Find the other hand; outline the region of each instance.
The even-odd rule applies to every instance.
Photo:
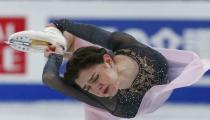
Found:
[[[45,48],[44,52],[44,56],[46,57],[50,57],[48,56],[53,53],[59,54],[62,54],[63,56],[64,51],[62,47],[56,44],[57,45],[49,45],[49,46]]]

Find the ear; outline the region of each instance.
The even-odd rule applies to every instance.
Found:
[[[105,64],[110,66],[111,67],[112,67],[113,61],[112,57],[108,54],[104,54],[103,57],[104,62]]]

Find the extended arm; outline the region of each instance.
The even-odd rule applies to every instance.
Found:
[[[70,97],[74,97],[78,99],[79,101],[81,97],[79,96],[82,94],[79,94],[78,90],[73,89],[75,88],[70,87],[64,83],[63,83],[62,79],[59,75],[59,68],[62,63],[63,57],[62,55],[51,53],[48,58],[48,60],[44,67],[42,77],[43,83],[50,87],[51,88],[64,94],[65,95],[69,96]]]
[[[65,19],[60,19],[62,20],[55,21],[54,24],[58,29],[62,32],[66,31],[72,34],[85,40],[94,44],[97,44],[101,46],[109,49],[114,51],[120,47],[126,45],[132,44],[136,44],[138,43],[135,38],[128,34],[121,32],[110,32],[102,29],[93,25],[76,23]]]
[[[62,79],[63,78],[59,77],[59,68],[62,63],[63,57],[62,55],[54,54],[50,54],[48,58],[48,60],[44,67],[42,77],[43,83],[49,86],[49,87],[61,92],[65,94],[66,95],[71,96],[71,94],[67,91],[71,90],[63,83],[62,84]]]

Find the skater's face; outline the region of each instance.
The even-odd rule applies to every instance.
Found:
[[[110,97],[116,95],[119,86],[118,75],[116,67],[112,59],[109,55],[104,55],[103,60],[104,58],[104,63],[95,65],[91,67],[80,71],[79,76],[76,80],[75,82],[82,88],[87,91],[97,96],[102,97]]]

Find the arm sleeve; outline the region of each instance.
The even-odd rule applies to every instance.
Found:
[[[138,43],[135,38],[128,34],[121,32],[110,32],[102,29],[96,26],[87,24],[76,23],[72,21],[65,19],[60,19],[62,20],[55,21],[53,24],[62,32],[66,31],[91,43],[96,44],[111,50],[114,51],[118,48],[125,45],[133,44]]]
[[[43,83],[50,87],[51,88],[61,92],[65,94],[65,95],[69,95],[69,90],[67,86],[62,82],[62,79],[59,75],[59,68],[62,63],[63,59],[63,56],[62,55],[54,54],[50,54],[48,58],[48,60],[44,67],[42,75],[42,79]]]

